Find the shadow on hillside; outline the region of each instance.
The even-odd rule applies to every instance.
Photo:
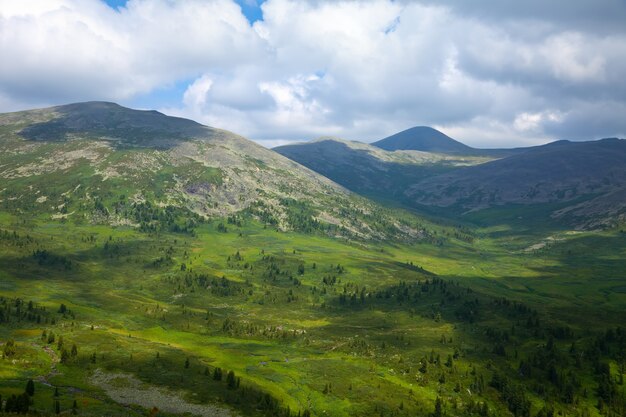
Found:
[[[171,148],[182,140],[199,137],[207,137],[211,135],[212,129],[190,120],[167,116],[155,111],[143,111],[128,109],[113,103],[97,102],[90,102],[61,106],[55,109],[59,116],[49,121],[33,124],[21,130],[19,134],[26,139],[36,141],[46,141],[55,142],[67,140],[73,137],[93,138],[109,140],[117,146],[122,148],[145,147],[161,149]]]
[[[404,195],[404,191],[410,186],[428,177],[449,171],[453,167],[449,164],[438,162],[426,162],[422,165],[384,161],[375,157],[366,150],[352,148],[344,143],[332,140],[319,141],[316,147],[312,149],[307,146],[287,146],[277,149],[279,153],[325,176],[351,190],[369,197],[376,196],[395,198],[396,202],[411,203]]]

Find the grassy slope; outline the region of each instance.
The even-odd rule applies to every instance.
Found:
[[[0,172],[6,180],[0,188],[0,307],[0,342],[16,339],[16,353],[0,360],[0,395],[20,394],[28,377],[36,380],[35,410],[52,412],[54,387],[59,387],[61,408],[67,411],[77,399],[80,415],[146,415],[143,408],[111,402],[112,388],[131,388],[132,378],[118,377],[110,384],[97,375],[130,374],[145,382],[144,397],[155,387],[166,387],[172,395],[182,395],[179,411],[191,410],[194,403],[207,403],[245,415],[272,415],[288,407],[294,414],[308,410],[314,415],[429,415],[439,396],[449,414],[480,415],[469,405],[483,402],[491,415],[507,415],[510,405],[501,391],[488,386],[494,374],[503,374],[522,387],[534,415],[547,404],[567,415],[597,415],[600,362],[608,364],[610,381],[619,381],[619,351],[612,341],[600,343],[595,336],[625,321],[626,292],[623,282],[626,235],[618,230],[574,233],[546,222],[520,221],[521,211],[508,207],[472,214],[464,227],[435,225],[396,209],[385,209],[357,198],[319,191],[307,202],[275,197],[293,194],[310,172],[291,179],[287,160],[266,158],[268,162],[239,158],[250,154],[241,140],[215,156],[215,148],[202,149],[193,160],[180,159],[189,149],[177,149],[175,155],[152,149],[113,150],[96,142],[74,141],[32,146],[14,135],[15,124],[4,135]],[[208,223],[186,210],[188,201],[183,193],[173,193],[175,183],[182,179],[221,189],[228,182],[224,196],[242,196],[237,186],[243,181],[266,202],[282,209],[268,213],[259,208]],[[545,351],[552,333],[565,326],[575,334],[559,337],[549,359],[557,366],[561,386],[546,382]],[[241,378],[240,387],[234,390],[211,376],[218,367]],[[330,229],[318,207],[325,207],[355,230]],[[41,339],[43,330],[65,337],[62,348]],[[563,381],[574,381],[575,404],[563,399]],[[59,354],[76,343],[79,355],[57,365]],[[533,377],[522,378],[518,371],[521,360],[533,361]],[[581,364],[568,352],[573,341],[585,353]],[[123,175],[105,179],[96,171],[113,167]],[[153,203],[151,210],[137,208],[135,195]],[[255,184],[270,186],[276,195],[264,198]],[[279,232],[276,217],[299,232]],[[166,157],[178,164],[164,163],[153,172],[149,168]],[[204,157],[223,164],[207,169]],[[284,173],[267,169],[277,161]],[[606,346],[597,362],[595,346]],[[618,396],[610,411],[621,412]],[[58,313],[61,302],[72,312]],[[452,366],[444,365],[449,355],[455,355]],[[223,201],[222,195],[211,192],[208,197]],[[71,167],[61,168],[58,163],[71,160]],[[34,301],[34,311],[26,310],[28,301]],[[525,303],[520,311],[512,300]],[[526,321],[540,318],[541,326]]]
[[[0,294],[5,297],[20,297],[46,307],[59,321],[56,325],[16,323],[0,326],[0,341],[13,337],[18,341],[19,361],[12,363],[2,360],[2,395],[19,390],[28,376],[45,375],[51,359],[41,351],[39,335],[44,328],[64,335],[67,343],[77,343],[80,354],[67,365],[59,364],[60,374],[47,378],[52,385],[61,386],[63,409],[69,408],[74,397],[81,401],[81,413],[94,414],[119,410],[88,378],[94,368],[133,373],[147,383],[195,392],[192,401],[215,401],[216,396],[246,415],[259,412],[202,372],[206,366],[232,370],[242,378],[242,384],[272,395],[293,410],[311,409],[315,415],[344,415],[390,413],[411,415],[430,412],[438,395],[464,404],[473,397],[453,391],[456,381],[466,388],[472,384],[471,365],[488,380],[494,365],[515,375],[516,360],[494,357],[489,351],[491,344],[475,326],[456,320],[445,307],[437,308],[435,299],[403,307],[368,300],[365,307],[347,308],[336,303],[346,284],[349,293],[357,285],[371,292],[431,277],[404,264],[409,261],[441,276],[462,282],[482,293],[522,300],[539,311],[545,321],[561,325],[577,319],[572,328],[584,335],[601,323],[603,327],[623,323],[626,294],[618,272],[625,269],[626,235],[618,231],[581,234],[560,233],[556,242],[527,253],[524,249],[543,241],[535,235],[511,235],[496,227],[479,230],[472,244],[447,236],[442,245],[351,244],[319,236],[275,232],[250,219],[224,233],[217,232],[215,223],[198,227],[196,237],[178,234],[149,235],[130,228],[71,224],[34,220],[23,226],[19,218],[5,213],[0,218],[0,229],[18,232],[20,240],[2,239]],[[195,284],[184,284],[188,270],[218,278],[226,276],[234,289],[232,294],[221,295]],[[442,367],[423,376],[418,370],[421,359],[433,349],[444,359],[456,349],[462,351],[453,371]],[[31,255],[36,247],[72,261],[71,270],[57,263],[39,265]],[[480,396],[494,412],[504,413],[506,408],[491,389]],[[507,320],[496,311],[484,317],[482,324],[507,329]],[[337,263],[346,268],[334,286],[321,284],[323,277],[336,273]],[[34,407],[50,411],[49,394],[37,394]],[[267,255],[288,275],[269,276]],[[55,311],[64,302],[76,315],[62,320]],[[169,252],[172,263],[155,266],[153,261]],[[531,394],[535,411],[540,408],[541,398]],[[223,330],[225,319],[235,323],[233,330]],[[89,363],[92,352],[98,352],[96,364]],[[440,229],[439,234],[454,234],[454,229]],[[51,391],[38,382],[38,393]],[[430,313],[441,310],[442,317],[434,319]],[[441,374],[449,374],[447,383],[440,383]],[[593,410],[594,401],[591,395],[586,405]],[[296,270],[302,262],[305,270],[301,276]],[[517,349],[533,342],[530,336]],[[190,358],[190,368],[184,369],[185,358]],[[290,274],[302,283],[295,286]],[[442,336],[453,340],[442,345]]]

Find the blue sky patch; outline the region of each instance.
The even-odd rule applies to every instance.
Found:
[[[149,109],[155,109],[171,107],[180,107],[184,93],[190,84],[194,82],[195,78],[176,81],[178,82],[171,85],[162,87],[141,95],[136,96],[128,100],[123,102],[123,104],[134,108]]]
[[[250,23],[251,25],[255,22],[263,19],[263,14],[261,6],[266,0],[236,0],[236,2],[241,8],[243,13]]]
[[[105,3],[112,8],[117,10],[118,9],[125,6],[128,0],[104,0]]]
[[[263,20],[263,14],[261,6],[266,0],[234,0],[241,8],[244,15],[252,25],[255,21]],[[103,0],[107,5],[116,10],[120,8],[125,6],[128,0]]]

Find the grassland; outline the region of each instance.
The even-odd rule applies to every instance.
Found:
[[[566,415],[598,415],[601,410],[618,410],[623,401],[618,346],[601,355],[620,394],[613,403],[598,407],[597,378],[591,362],[574,366],[567,353],[573,343],[583,351],[625,320],[626,294],[622,273],[625,269],[626,235],[621,230],[581,233],[508,231],[505,225],[468,229],[436,227],[437,242],[414,243],[336,240],[323,235],[280,232],[249,217],[200,224],[192,233],[144,233],[135,228],[24,219],[5,212],[0,217],[0,288],[6,319],[0,327],[0,341],[16,340],[16,353],[0,361],[0,393],[4,397],[21,392],[28,379],[35,379],[34,410],[52,413],[57,398],[61,409],[70,414],[75,399],[79,415],[144,414],[154,390],[179,399],[175,408],[159,409],[161,414],[197,412],[201,404],[216,408],[211,412],[238,415],[302,414],[343,416],[364,415],[430,415],[438,408],[452,415],[506,415],[512,407],[498,388],[490,386],[495,374],[502,374],[522,387],[531,415],[554,409]],[[520,359],[535,357],[550,341],[565,359],[554,360],[560,374],[575,373],[578,384],[573,388],[575,398],[564,402],[558,386],[545,381],[545,371],[535,366],[533,378],[519,376]],[[78,354],[60,362],[63,350],[76,345]],[[116,389],[129,392],[126,404],[114,401]],[[31,301],[40,318],[28,320],[26,304]],[[55,342],[41,337],[43,332],[55,334]],[[226,382],[229,370],[234,373],[234,384]],[[223,371],[221,380],[215,377],[217,367]],[[533,316],[541,323],[528,325]],[[568,329],[564,335],[553,329]]]

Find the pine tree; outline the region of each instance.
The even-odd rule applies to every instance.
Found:
[[[35,390],[35,388],[34,383],[32,379],[29,379],[27,382],[26,386],[25,391],[28,395],[30,397],[34,396]],[[0,403],[1,405],[1,401]]]
[[[16,353],[16,349],[14,340],[10,339],[5,343],[3,350],[4,356],[5,357],[11,357],[15,355]]]
[[[227,377],[227,387],[230,389],[234,389],[237,387],[236,384],[236,380],[234,372],[232,370],[228,372]]]
[[[442,417],[444,416],[443,407],[443,403],[440,397],[437,397],[436,399],[434,413],[433,412],[433,417]]]
[[[66,349],[62,349],[60,357],[60,362],[64,364],[68,362],[70,358],[70,354],[69,353]]]

